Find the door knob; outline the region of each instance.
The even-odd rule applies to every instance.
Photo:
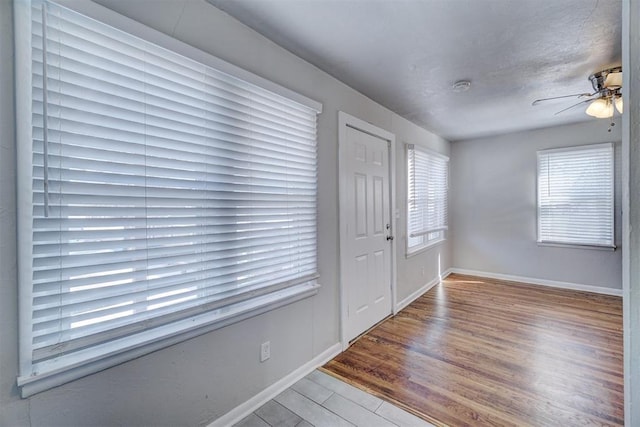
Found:
[[[390,235],[389,234],[386,238],[387,241],[392,241],[394,238],[394,236]]]

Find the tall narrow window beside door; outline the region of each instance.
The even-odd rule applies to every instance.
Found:
[[[448,226],[448,168],[449,160],[446,156],[412,145],[407,145],[408,194],[407,201],[407,254],[411,254],[421,250],[445,239]]]
[[[30,7],[16,3],[32,34],[18,37],[29,42],[29,52],[19,52],[29,60],[31,84],[26,88],[31,114],[19,118],[28,124],[20,134],[19,185],[23,192],[20,204],[21,374],[18,380],[24,396],[309,295],[317,292],[317,228],[316,117],[322,106],[145,27],[129,27],[155,39],[152,43],[51,2],[33,1]],[[154,41],[182,51],[168,50]]]
[[[614,148],[612,143],[582,146],[538,151],[538,243],[563,244],[614,248]]]

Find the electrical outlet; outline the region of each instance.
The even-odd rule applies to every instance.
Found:
[[[270,358],[270,340],[266,342],[262,343],[260,349],[260,362],[264,362]]]

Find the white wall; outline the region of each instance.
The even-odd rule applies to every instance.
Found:
[[[592,120],[588,122],[451,143],[452,162],[451,166],[453,258],[452,264],[456,268],[617,289],[621,289],[621,245],[620,185],[616,185],[616,251],[540,246],[536,242],[536,150],[611,141],[616,141],[618,184],[620,169],[620,122],[609,134],[607,120]]]
[[[311,65],[296,57],[202,0],[157,1],[153,0],[100,0],[102,4],[225,60],[323,103],[324,111],[319,118],[318,132],[319,182],[319,269],[322,288],[316,296],[196,338],[25,399],[20,399],[15,384],[17,372],[17,292],[15,246],[15,148],[13,103],[11,2],[0,1],[0,267],[0,426],[81,425],[200,425],[219,417],[338,342],[339,296],[337,117],[341,110],[397,134],[399,140],[418,144],[423,143],[446,153],[449,143],[401,118]],[[399,277],[398,287],[401,299],[435,277],[433,267],[437,254],[432,251],[406,261],[399,253],[400,270],[408,272],[427,265],[425,275],[413,280],[405,273]],[[398,207],[402,208],[405,196],[404,155],[398,155]],[[271,359],[263,364],[258,362],[259,344],[271,340]],[[448,268],[448,257],[443,258],[443,269]]]

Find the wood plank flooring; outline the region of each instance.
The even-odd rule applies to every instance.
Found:
[[[353,385],[387,400],[437,425],[460,426],[623,426],[623,366],[622,299],[617,297],[453,274],[396,315],[385,321],[363,336],[346,351],[325,365],[322,370]]]

